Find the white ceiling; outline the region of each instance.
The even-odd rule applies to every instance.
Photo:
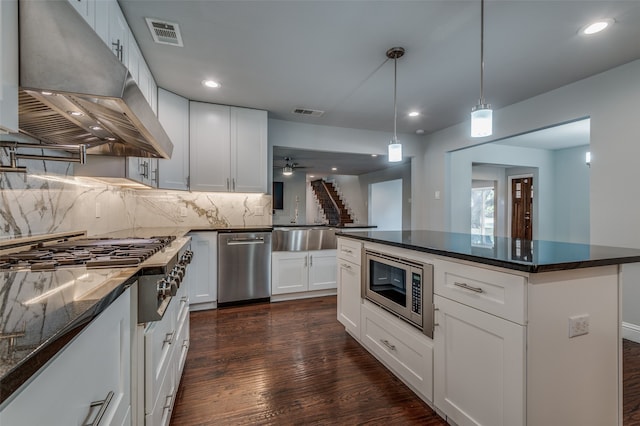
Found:
[[[385,62],[387,49],[398,45],[406,49],[406,55],[398,61],[398,133],[412,133],[421,128],[429,133],[466,120],[479,95],[479,62],[480,0],[367,1],[263,0],[205,1],[183,0],[120,0],[124,13],[159,86],[194,100],[266,109],[272,118],[326,125],[387,131],[393,130],[393,62]],[[485,7],[485,99],[497,109],[628,62],[640,58],[640,1],[598,0],[487,0]],[[154,44],[145,22],[145,16],[176,22],[180,25],[184,44],[183,48]],[[581,27],[597,18],[615,18],[615,25],[602,33],[589,37],[577,33]],[[289,111],[300,107],[327,111],[322,118],[296,117]],[[206,78],[217,79],[223,87],[213,90],[204,88],[200,82]],[[419,110],[423,115],[410,119],[405,115],[411,109]]]
[[[479,97],[480,27],[480,0],[371,1],[367,0],[259,0],[205,1],[186,0],[118,0],[159,86],[194,100],[265,109],[271,118],[326,125],[393,132],[393,63],[386,58],[385,51],[394,46],[405,47],[406,55],[398,60],[398,133],[412,133],[422,128],[427,134],[466,120]],[[497,109],[640,58],[640,0],[487,0],[485,4],[485,99]],[[365,155],[300,150],[274,147],[274,166],[279,168],[285,156],[306,167],[305,173],[330,173],[330,167],[336,164],[342,174],[361,174],[386,167],[385,157],[373,159]],[[511,138],[503,143],[559,149],[579,145],[588,135],[588,121],[586,130],[577,123]],[[154,44],[145,21],[146,16],[180,24],[184,48]],[[615,24],[603,33],[589,37],[578,34],[581,27],[598,18],[615,18]],[[290,114],[295,107],[326,111],[323,117],[315,118]],[[209,78],[219,81],[222,86],[213,90],[202,87],[201,80]],[[412,119],[405,115],[410,110],[418,110],[423,115]]]
[[[524,134],[493,142],[497,144],[551,150],[555,150],[571,148],[590,144],[590,119],[584,119]]]

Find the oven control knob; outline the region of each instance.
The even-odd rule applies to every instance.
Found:
[[[185,273],[185,267],[181,265],[176,265],[173,269],[170,274],[173,277],[175,277],[181,280],[183,277]]]
[[[193,256],[193,252],[189,250],[188,250],[186,251],[185,251],[181,258],[181,263],[188,264],[191,262]]]
[[[171,294],[171,286],[170,281],[166,278],[162,278],[164,279],[159,280],[157,284],[157,289],[158,297],[163,299],[167,297]]]
[[[170,284],[170,292],[171,296],[176,296],[180,281],[181,280],[179,280],[175,278],[171,278],[169,282]]]

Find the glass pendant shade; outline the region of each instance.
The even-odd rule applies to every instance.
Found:
[[[402,161],[402,144],[398,143],[398,141],[396,140],[392,140],[390,144],[388,146],[388,161],[391,162],[398,162]]]
[[[484,137],[492,135],[492,110],[489,105],[485,104],[480,104],[472,109],[471,116],[471,137]]]
[[[293,170],[291,166],[287,165],[283,168],[282,174],[285,176],[289,176],[293,174]]]

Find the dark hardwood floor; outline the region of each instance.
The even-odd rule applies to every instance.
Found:
[[[173,426],[201,425],[372,424],[441,426],[447,424],[344,331],[344,327],[336,320],[336,297],[325,297],[278,303],[251,305],[191,313],[191,345],[171,420]],[[624,426],[640,425],[640,344],[624,341]]]

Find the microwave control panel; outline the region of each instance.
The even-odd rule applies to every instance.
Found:
[[[414,272],[412,275],[412,301],[411,308],[412,312],[417,314],[421,314],[422,310],[422,288],[421,275]]]

